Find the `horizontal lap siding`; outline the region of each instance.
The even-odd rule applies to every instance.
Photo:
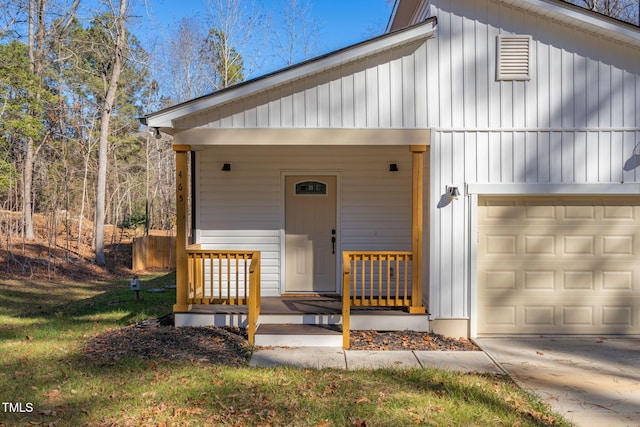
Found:
[[[427,127],[433,128],[431,154],[431,241],[430,311],[434,317],[457,318],[469,316],[469,278],[465,266],[469,265],[470,248],[468,199],[464,198],[442,205],[446,185],[478,183],[587,183],[639,182],[640,147],[640,49],[603,38],[555,21],[553,17],[540,17],[494,1],[431,0],[432,12],[438,19],[437,36],[427,42]],[[498,34],[519,34],[532,36],[532,72],[530,81],[500,82],[495,79],[496,56],[496,38]]]
[[[278,295],[280,291],[280,271],[282,204],[283,193],[281,178],[281,171],[300,171],[300,175],[311,175],[320,171],[334,171],[339,174],[341,187],[339,205],[341,214],[339,239],[342,250],[411,250],[411,156],[408,147],[275,147],[214,147],[198,152],[197,225],[198,242],[211,249],[261,250],[263,295]],[[232,163],[232,172],[221,172],[222,163]],[[389,173],[389,163],[398,163],[399,172]]]

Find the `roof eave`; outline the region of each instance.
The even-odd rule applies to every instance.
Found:
[[[424,1],[415,1],[409,2],[407,1],[395,0],[391,15],[387,25],[386,32],[388,33],[396,31],[410,26],[413,20],[414,22],[417,11],[424,6]]]
[[[533,9],[539,14],[547,14],[555,18],[559,16],[559,14],[567,17],[587,30],[606,36],[612,39],[619,40],[633,45],[640,46],[640,27],[627,22],[621,21],[562,0],[498,0],[503,3],[508,4],[516,8],[526,10]]]
[[[175,120],[185,117],[203,110],[212,108],[271,88],[278,85],[332,68],[391,48],[431,37],[436,31],[436,19],[431,19],[422,23],[368,40],[272,73],[265,76],[259,77],[205,96],[191,100],[145,116],[147,125],[153,128],[157,128],[166,133],[172,134]]]

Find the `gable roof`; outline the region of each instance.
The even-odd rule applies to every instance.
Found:
[[[152,128],[157,128],[166,133],[172,134],[174,121],[202,111],[220,106],[229,102],[250,96],[288,82],[343,65],[380,52],[413,42],[430,38],[436,31],[436,19],[430,19],[419,24],[408,27],[398,31],[386,34],[298,64],[233,86],[147,115],[144,119],[145,124]]]
[[[588,31],[613,40],[640,46],[640,27],[581,7],[562,0],[494,0],[501,3],[507,4],[515,8]],[[427,15],[423,10],[429,7],[429,0],[396,0],[388,26],[386,31],[393,31],[414,24]]]

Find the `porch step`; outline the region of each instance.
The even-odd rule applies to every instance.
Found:
[[[429,330],[429,325],[428,314],[421,315],[411,314],[397,310],[366,310],[360,309],[351,311],[351,330],[385,330],[389,331],[398,330],[411,330],[425,332]],[[260,314],[260,322],[267,324],[288,324],[311,325],[342,325],[342,314]]]
[[[411,330],[425,332],[429,331],[429,322],[428,315],[409,314],[401,311],[363,310],[352,310],[350,321],[350,330]],[[175,326],[223,326],[232,325],[240,327],[247,327],[247,315],[242,313],[212,313],[193,311],[189,313],[175,313]],[[342,325],[342,316],[338,314],[261,314],[259,323],[274,325],[312,325],[323,326]]]
[[[313,314],[309,313],[291,314],[272,314],[267,313],[263,314],[260,314],[260,323],[267,324],[280,324],[278,325],[286,324],[309,325],[337,325],[341,324],[342,320],[341,314],[335,314],[317,313]]]
[[[291,324],[261,324],[258,328],[255,335],[255,345],[265,347],[265,346],[284,347],[342,347],[342,333],[339,327],[331,325]]]
[[[429,332],[429,316],[426,314],[410,314],[406,312],[397,310],[375,310],[359,309],[351,311],[350,322],[350,330],[366,330],[397,331],[410,330],[420,332]]]

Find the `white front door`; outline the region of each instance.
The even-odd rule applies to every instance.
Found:
[[[333,293],[337,292],[336,283],[337,236],[336,231],[336,202],[337,180],[336,176],[285,176],[285,183],[285,287],[285,293]]]

